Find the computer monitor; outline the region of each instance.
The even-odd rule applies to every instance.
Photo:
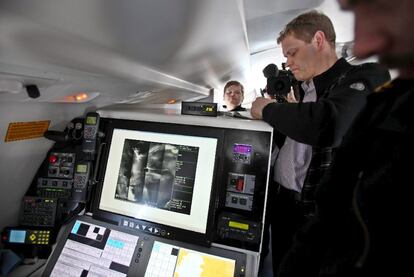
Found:
[[[215,177],[215,169],[220,135],[202,128],[191,126],[172,124],[168,126],[162,123],[129,121],[124,122],[115,120],[109,129],[110,138],[104,168],[103,181],[100,187],[96,212],[100,215],[109,214],[124,216],[199,234],[206,235],[209,222],[209,215],[212,204],[213,185]]]

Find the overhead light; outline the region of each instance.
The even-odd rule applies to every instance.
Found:
[[[70,95],[65,96],[63,99],[61,99],[53,101],[54,102],[76,103],[82,103],[90,101],[98,96],[99,96],[100,93],[98,92],[77,92],[77,93]]]
[[[81,102],[81,101],[85,101],[88,97],[89,96],[85,93],[80,93],[74,96],[76,101]]]

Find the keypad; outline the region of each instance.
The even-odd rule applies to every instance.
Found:
[[[28,226],[49,227],[54,226],[55,219],[57,206],[57,198],[50,198],[36,197],[26,196],[23,200],[21,211],[20,224]]]

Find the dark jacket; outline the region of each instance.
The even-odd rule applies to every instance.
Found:
[[[369,95],[366,109],[362,112],[350,131],[344,139],[342,146],[337,150],[331,171],[325,176],[317,194],[317,215],[297,234],[294,246],[286,257],[280,271],[280,277],[295,276],[413,276],[412,258],[413,234],[412,195],[414,182],[413,178],[414,136],[414,80],[408,81],[397,80],[379,93]]]
[[[365,105],[367,95],[377,87],[389,80],[389,74],[387,70],[379,66],[371,67],[366,71],[358,66],[353,66],[341,58],[329,69],[323,73],[313,78],[314,83],[317,94],[317,102],[295,103],[276,103],[268,104],[263,110],[263,119],[281,133],[288,136],[296,141],[318,147],[339,145],[343,136],[357,115]],[[331,90],[328,89],[336,83],[342,74],[347,74],[346,79],[342,83]],[[350,88],[350,84],[361,82],[366,86],[362,90]]]
[[[246,108],[242,107],[241,104],[239,105],[233,109],[229,111],[246,111]]]
[[[365,105],[367,95],[377,87],[388,81],[390,77],[388,70],[376,63],[368,63],[356,66],[352,66],[343,59],[339,59],[332,67],[323,73],[313,78],[317,96],[317,102],[310,102],[294,104],[273,104],[264,114],[265,121],[271,113],[270,123],[280,132],[300,142],[313,145],[311,162],[307,171],[301,194],[302,209],[305,216],[313,216],[315,211],[315,192],[320,183],[320,179],[330,168],[334,151],[333,147],[339,145],[343,136],[357,115]],[[286,126],[284,130],[279,126]],[[286,124],[289,120],[294,122]],[[283,105],[288,106],[284,110]]]

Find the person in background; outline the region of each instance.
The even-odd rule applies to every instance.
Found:
[[[224,88],[223,98],[224,100],[227,111],[246,111],[246,109],[241,106],[242,103],[244,99],[244,89],[243,85],[239,82],[234,80],[227,82]]]
[[[414,269],[412,265],[413,227],[413,194],[414,120],[414,33],[407,29],[414,25],[414,0],[339,0],[342,9],[354,11],[355,17],[355,37],[353,53],[358,58],[365,58],[377,54],[381,63],[400,72],[398,78],[378,89],[368,97],[366,106],[360,114],[344,138],[341,146],[337,151],[331,171],[324,178],[317,192],[317,211],[315,216],[297,233],[293,247],[289,251],[281,265],[278,277],[297,276],[414,276]]]
[[[277,103],[270,99],[259,97],[253,102],[251,112],[253,118],[262,119],[274,127],[275,131],[287,136],[279,148],[274,166],[273,184],[270,185],[268,197],[267,220],[270,220],[273,264],[273,271],[277,272],[280,262],[292,244],[294,233],[315,213],[314,193],[319,184],[321,177],[329,170],[334,154],[334,148],[340,144],[343,136],[355,118],[365,105],[367,96],[378,86],[388,81],[390,77],[388,71],[377,64],[367,64],[353,67],[344,58],[338,59],[335,47],[336,34],[331,21],[326,15],[316,11],[310,11],[295,18],[281,31],[277,41],[281,44],[283,53],[287,59],[286,64],[300,84],[300,96],[299,103]]]

